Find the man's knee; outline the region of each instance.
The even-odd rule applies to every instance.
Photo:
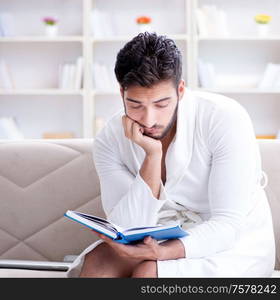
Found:
[[[106,243],[101,243],[91,251],[85,255],[85,257],[80,277],[131,277],[132,271],[139,262],[132,259],[127,259],[119,256],[115,250],[110,246]]]
[[[100,257],[102,256],[107,257],[111,257],[111,254],[113,254],[113,249],[109,245],[104,242],[102,242],[102,243],[98,245],[93,249],[85,255],[85,261],[88,260],[90,260],[97,256]]]
[[[138,278],[157,278],[157,262],[155,261],[144,261],[140,263],[139,263],[134,269],[131,277]]]
[[[112,268],[112,264],[114,260],[114,253],[113,249],[109,245],[105,243],[101,243],[85,255],[85,256],[82,268],[80,275],[80,277],[115,277],[115,272]]]

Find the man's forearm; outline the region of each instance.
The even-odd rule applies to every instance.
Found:
[[[140,170],[140,175],[150,188],[154,196],[154,197],[158,199],[160,194],[161,178],[161,164],[162,154],[160,153],[157,153],[153,154],[147,154],[144,160]]]

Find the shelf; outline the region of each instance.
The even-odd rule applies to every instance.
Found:
[[[83,40],[83,36],[59,36],[55,37],[39,36],[17,36],[13,37],[0,37],[0,42],[45,42],[82,42]]]
[[[112,37],[96,38],[92,37],[92,42],[94,43],[119,42],[126,42],[132,39],[135,36],[114,36],[116,37]],[[169,35],[167,36],[176,41],[185,41],[189,39],[189,37],[188,35],[180,34],[176,34],[174,35]]]
[[[111,95],[115,96],[119,96],[120,94],[120,92],[118,91],[99,91],[93,90],[92,92],[92,96],[113,96]]]
[[[135,2],[125,0],[121,8],[116,1],[104,1],[82,0],[64,0],[67,6],[56,1],[51,9],[57,10],[62,22],[59,33],[55,38],[44,35],[44,27],[37,23],[38,15],[44,15],[47,3],[38,1],[38,7],[28,3],[24,11],[20,0],[13,0],[14,4],[7,4],[8,12],[14,14],[17,27],[15,31],[16,36],[0,36],[1,57],[7,64],[17,87],[20,81],[22,86],[42,87],[57,86],[59,65],[72,61],[80,55],[84,58],[85,68],[83,72],[83,88],[79,90],[64,90],[56,88],[17,88],[10,90],[0,89],[1,111],[18,114],[19,121],[26,125],[30,120],[24,121],[24,111],[32,100],[42,113],[47,115],[48,103],[56,103],[58,97],[69,110],[68,100],[72,101],[73,116],[81,109],[82,123],[76,122],[77,132],[82,132],[82,137],[93,137],[95,133],[95,117],[107,118],[115,108],[117,101],[109,101],[121,98],[120,91],[109,84],[97,86],[94,80],[92,67],[94,62],[106,66],[111,73],[115,62],[117,53],[123,45],[137,35],[137,28],[131,17],[143,9],[148,14],[154,12],[157,17],[155,25],[158,34],[166,35],[175,41],[182,53],[184,78],[188,87],[195,91],[206,91],[231,96],[245,105],[252,117],[257,132],[275,132],[280,125],[279,117],[280,109],[280,88],[262,90],[255,87],[268,62],[279,64],[280,54],[280,33],[277,35],[277,24],[273,25],[270,34],[265,37],[259,37],[253,26],[251,16],[256,0],[249,1],[250,5],[241,10],[236,9],[240,3],[233,4],[229,1],[211,0],[212,5],[218,5],[229,14],[230,36],[215,35],[213,31],[209,31],[209,35],[199,36],[196,20],[195,8],[209,2],[209,0],[178,0],[174,10],[170,1],[164,6],[157,6],[153,1]],[[241,77],[234,82],[229,81],[218,81],[218,86],[214,88],[199,88],[198,57],[216,67],[217,75],[252,76],[252,81],[243,82]],[[100,35],[93,35],[92,10],[96,8],[112,17],[112,30],[103,28],[107,23],[100,26]],[[73,126],[66,115],[56,121]],[[275,12],[277,7],[272,3],[266,7]],[[35,131],[46,124],[38,122],[38,127]],[[0,4],[0,10],[4,10],[6,4]],[[172,32],[181,34],[170,34],[165,32]],[[222,87],[223,82],[228,86]]]
[[[210,89],[202,88],[198,88],[197,91],[201,91],[217,93],[239,94],[280,94],[280,88],[278,89],[270,89],[266,90],[250,88],[246,89],[247,88],[241,89],[243,88],[229,88],[231,89],[223,88],[208,88]]]
[[[82,95],[84,94],[83,90],[72,90],[52,89],[20,89],[6,90],[0,89],[0,95],[74,95]]]
[[[264,90],[251,88],[245,89],[247,88],[241,89],[243,88],[212,88],[206,89],[208,88],[197,88],[196,91],[201,91],[217,93],[227,93],[232,94],[230,93],[237,94],[280,94],[280,88],[272,90],[274,89]],[[120,95],[119,91],[92,91],[92,96],[103,96]]]
[[[240,36],[222,37],[199,37],[199,36],[195,38],[199,41],[243,41],[241,42],[246,41],[280,41],[280,36],[270,36],[266,37],[250,36]]]

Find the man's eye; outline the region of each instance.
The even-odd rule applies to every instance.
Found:
[[[130,106],[130,108],[135,109],[141,108],[141,106]]]
[[[157,105],[158,108],[163,108],[168,106],[168,104],[164,105]]]

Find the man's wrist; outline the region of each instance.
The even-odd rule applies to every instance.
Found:
[[[153,160],[161,159],[163,154],[162,151],[158,151],[156,152],[146,152],[146,158]]]

